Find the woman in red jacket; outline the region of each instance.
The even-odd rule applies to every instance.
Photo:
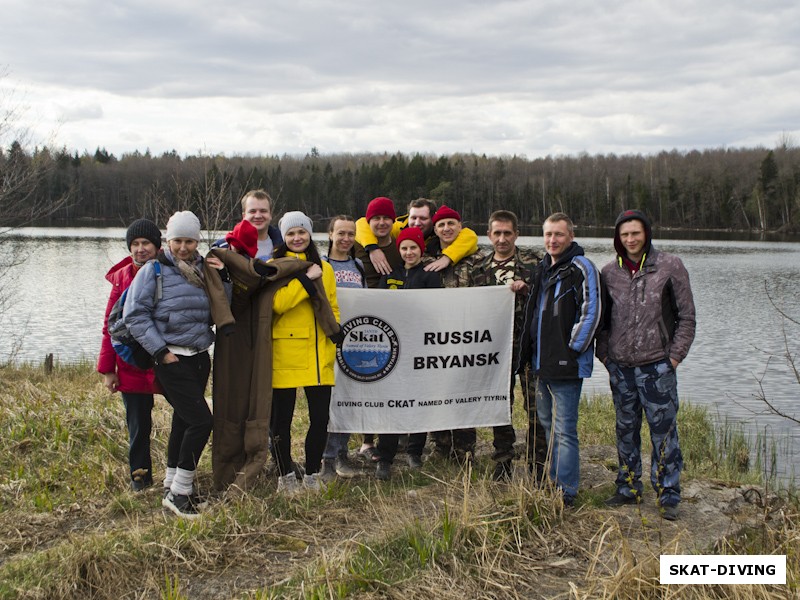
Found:
[[[146,219],[138,219],[130,225],[126,233],[126,242],[130,255],[112,267],[105,276],[112,286],[102,330],[102,340],[97,369],[103,376],[105,385],[112,393],[120,391],[126,411],[126,418],[129,435],[129,459],[131,482],[131,489],[137,493],[153,484],[152,464],[150,449],[150,437],[152,426],[153,393],[160,392],[152,369],[142,370],[123,361],[113,350],[106,323],[109,313],[119,297],[131,283],[139,268],[155,257],[161,245],[161,232],[155,223]]]

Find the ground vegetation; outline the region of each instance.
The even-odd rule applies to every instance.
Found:
[[[212,494],[207,456],[199,467],[201,493],[208,494],[210,503],[201,519],[189,523],[162,512],[160,486],[138,495],[128,491],[124,411],[118,397],[109,396],[89,364],[55,368],[48,376],[40,366],[0,367],[0,584],[0,598],[162,598],[166,599],[399,598],[790,598],[800,593],[800,506],[794,491],[774,491],[740,455],[741,437],[719,434],[703,409],[688,407],[681,411],[681,431],[687,465],[681,516],[674,524],[661,519],[651,490],[646,491],[642,505],[607,510],[601,501],[612,492],[615,466],[613,411],[609,398],[585,399],[581,407],[582,487],[575,507],[566,509],[551,488],[534,486],[520,465],[511,484],[491,482],[490,433],[482,430],[475,462],[461,466],[429,458],[420,472],[406,469],[400,456],[392,482],[376,482],[373,467],[361,462],[361,475],[348,482],[334,482],[325,492],[288,499],[276,494],[274,473],[269,472],[246,494]],[[679,590],[658,585],[658,558],[662,553],[786,553],[790,570],[787,586],[688,586]],[[162,464],[170,411],[160,397],[155,412],[154,442],[155,464]],[[300,456],[306,417],[300,410],[295,425],[296,454]],[[517,398],[515,426],[522,432],[521,398]]]

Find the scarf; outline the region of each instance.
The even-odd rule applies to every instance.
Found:
[[[177,267],[180,273],[190,284],[200,288],[204,288],[204,279],[202,267],[203,260],[199,253],[195,252],[190,261],[186,261],[176,258],[172,253],[168,247],[163,249],[164,256]]]

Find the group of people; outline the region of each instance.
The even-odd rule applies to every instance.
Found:
[[[123,316],[132,334],[155,360],[154,370],[139,370],[115,356],[105,330],[98,367],[109,390],[122,392],[129,430],[131,487],[137,492],[153,484],[149,444],[154,393],[162,393],[173,409],[162,505],[182,517],[196,517],[201,505],[193,485],[196,466],[213,428],[215,447],[233,447],[230,476],[215,476],[216,484],[246,486],[247,463],[261,469],[267,444],[278,469],[278,491],[291,495],[302,489],[320,490],[331,477],[353,477],[357,472],[348,458],[349,433],[327,432],[336,345],[341,341],[336,287],[403,289],[507,285],[515,294],[511,404],[517,375],[528,419],[526,462],[533,481],[554,483],[567,506],[574,503],[579,487],[578,408],[583,379],[591,376],[595,354],[608,370],[615,408],[619,468],[614,495],[605,502],[611,507],[642,501],[640,429],[644,412],[652,434],[651,480],[663,518],[677,519],[682,462],[677,429],[678,400],[676,370],[687,354],[694,338],[695,314],[688,274],[680,258],[654,249],[650,220],[641,211],[627,210],[618,217],[614,234],[615,260],[598,270],[574,239],[574,225],[565,213],[553,213],[543,224],[544,254],[517,247],[518,217],[503,209],[490,214],[487,233],[492,249],[479,252],[476,232],[463,226],[459,212],[421,197],[409,203],[407,215],[398,217],[392,199],[375,197],[360,220],[342,214],[330,219],[328,254],[321,257],[312,239],[312,220],[301,211],[288,211],[273,227],[271,197],[262,190],[253,190],[242,198],[242,221],[203,258],[199,255],[200,223],[190,211],[176,212],[167,223],[166,247],[161,249],[161,232],[155,224],[142,218],[131,224],[125,236],[130,255],[107,273],[112,286],[107,313],[129,284]],[[245,405],[234,420],[218,421],[217,375],[220,350],[250,339],[266,317],[269,342],[257,361],[269,364],[267,383],[271,399],[266,422]],[[410,468],[420,468],[429,434],[437,454],[466,461],[475,453],[476,429],[410,433],[405,446]],[[358,453],[375,463],[376,478],[389,480],[401,435],[364,433]],[[512,478],[516,436],[512,424],[493,427],[494,480]],[[291,460],[291,429],[298,387],[304,388],[309,414],[304,469]],[[214,416],[203,397],[211,366],[208,349],[214,340],[212,321],[216,323]],[[241,332],[242,315],[254,314],[250,337]],[[160,262],[161,283],[152,265]],[[237,334],[227,336],[234,321]],[[252,385],[245,392],[253,403]]]

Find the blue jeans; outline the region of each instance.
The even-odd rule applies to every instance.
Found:
[[[538,417],[548,441],[548,457],[550,461],[549,476],[563,492],[566,500],[571,501],[577,494],[579,486],[580,468],[579,446],[577,430],[578,410],[583,379],[551,380],[537,378],[535,396]]]
[[[680,476],[683,461],[678,438],[677,423],[678,401],[676,373],[669,361],[665,360],[636,367],[622,367],[611,361],[606,363],[616,412],[616,431],[619,468],[616,483],[618,492],[629,497],[642,494],[641,428],[643,411],[649,424],[652,446],[650,479],[661,506],[676,506],[681,500]]]

